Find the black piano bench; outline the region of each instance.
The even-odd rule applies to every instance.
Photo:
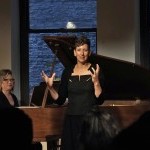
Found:
[[[39,142],[33,142],[31,148],[31,150],[42,150],[42,144]]]
[[[46,135],[47,146],[47,150],[60,150],[61,148],[61,135],[48,135],[47,137]]]

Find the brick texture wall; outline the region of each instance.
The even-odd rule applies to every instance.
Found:
[[[77,28],[96,28],[96,0],[31,0],[30,3],[29,7],[30,17],[30,28],[38,30],[39,29],[57,29],[66,28],[66,25],[68,21],[70,21],[74,22]],[[56,33],[30,33],[29,36],[29,81],[30,91],[32,90],[34,86],[39,85],[39,83],[43,81],[42,80],[40,74],[43,69],[46,73],[49,73],[51,69],[51,66],[50,66],[53,61],[55,56],[51,50],[43,40],[43,36],[48,35],[66,35],[75,35],[77,36],[82,35],[86,35],[91,41],[91,48],[94,53],[96,52],[96,33],[94,32],[77,32],[73,33],[69,32],[65,33],[58,32]],[[54,69],[57,78],[60,78],[61,76],[62,71],[64,68],[60,61],[57,58],[57,62]]]

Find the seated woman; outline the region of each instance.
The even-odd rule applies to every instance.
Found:
[[[13,91],[15,83],[15,79],[13,78],[12,71],[9,69],[4,69],[0,70],[0,108],[7,108],[12,106],[14,107],[18,107],[19,105],[17,97],[13,94]]]

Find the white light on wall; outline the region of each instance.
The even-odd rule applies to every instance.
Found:
[[[68,29],[75,29],[76,27],[76,26],[73,22],[69,21],[68,20],[66,27]]]

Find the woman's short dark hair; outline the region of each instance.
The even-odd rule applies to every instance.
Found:
[[[87,37],[83,36],[82,36],[78,38],[76,38],[75,43],[75,48],[81,46],[85,44],[87,44],[90,50],[90,41]]]

